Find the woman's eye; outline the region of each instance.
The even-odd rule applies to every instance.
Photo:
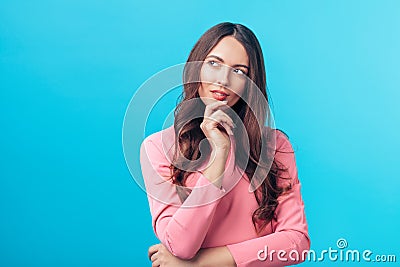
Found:
[[[212,61],[207,62],[212,66],[215,67],[219,65],[218,63],[212,60]]]
[[[234,72],[237,74],[244,75],[245,73],[245,72],[239,69],[234,69]]]

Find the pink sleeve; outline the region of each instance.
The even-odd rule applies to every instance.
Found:
[[[276,210],[277,221],[272,222],[274,233],[227,246],[235,261],[238,267],[279,266],[284,266],[301,263],[305,259],[302,255],[304,250],[309,250],[310,246],[310,241],[304,209],[304,204],[301,195],[301,186],[298,177],[294,153],[281,153],[277,152],[276,157],[289,169],[288,173],[292,179],[290,180],[283,180],[285,184],[290,181],[292,185],[292,189],[278,198],[279,203]],[[277,142],[277,147],[286,152],[293,152],[290,142],[282,133]]]
[[[180,258],[187,259],[193,258],[200,248],[207,233],[218,204],[224,194],[224,190],[218,188],[199,172],[192,173],[190,178],[195,181],[192,191],[183,204],[177,195],[175,186],[170,181],[166,181],[170,174],[169,161],[158,144],[158,140],[153,140],[145,139],[141,147],[140,157],[141,165],[151,212],[153,228],[156,235],[163,244],[169,249],[171,253]]]

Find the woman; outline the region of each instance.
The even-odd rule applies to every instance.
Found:
[[[141,147],[141,166],[146,186],[154,230],[161,243],[150,247],[148,253],[153,266],[286,266],[304,261],[305,252],[310,248],[310,242],[293,149],[287,137],[283,132],[264,125],[269,119],[265,69],[262,52],[258,41],[253,32],[245,26],[226,22],[216,25],[203,34],[191,51],[185,67],[183,98],[175,110],[174,125],[160,132],[151,135],[144,140]]]

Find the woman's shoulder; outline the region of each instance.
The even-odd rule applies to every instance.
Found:
[[[286,152],[293,152],[293,148],[288,134],[281,129],[276,129],[276,146],[277,150],[282,150]]]
[[[173,125],[169,127],[159,131],[153,133],[149,135],[143,140],[142,144],[145,143],[152,142],[156,144],[159,144],[166,141],[174,139],[175,135],[174,133],[174,129]]]
[[[272,136],[274,138],[275,142],[274,147],[275,145],[276,150],[280,151],[291,152],[293,151],[293,148],[290,139],[289,141],[289,136],[286,132],[281,129],[276,128],[272,128],[265,126],[266,135],[268,136]]]
[[[295,184],[299,183],[298,174],[296,163],[295,151],[294,150],[291,141],[289,140],[289,136],[286,132],[281,129],[275,129],[276,135],[276,152],[275,157],[285,170],[282,174],[282,177],[290,178],[289,180],[285,179],[279,179],[280,186],[284,187]]]
[[[172,153],[172,149],[174,145],[175,139],[174,126],[173,128],[173,125],[169,127],[157,132],[155,132],[147,136],[142,142],[141,147],[146,149],[147,150],[151,149],[151,151],[155,149],[159,151],[163,151],[163,154],[168,153]]]

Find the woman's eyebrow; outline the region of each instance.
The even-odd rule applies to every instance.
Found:
[[[213,57],[222,62],[223,64],[224,62],[224,60],[222,58],[215,55],[210,55],[205,58]],[[250,68],[246,65],[242,64],[236,64],[231,67],[243,67],[247,69],[248,69]]]

